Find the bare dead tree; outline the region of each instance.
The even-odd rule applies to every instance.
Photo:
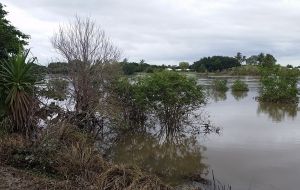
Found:
[[[54,35],[51,40],[53,47],[68,61],[70,70],[69,72],[70,78],[74,88],[74,97],[76,104],[75,108],[77,113],[85,112],[92,109],[98,104],[100,97],[99,97],[101,90],[103,96],[103,88],[108,79],[106,79],[108,73],[104,73],[108,66],[118,61],[120,55],[120,51],[105,34],[104,30],[97,26],[95,22],[90,18],[80,18],[77,15],[73,21],[65,25],[61,25],[58,30]]]

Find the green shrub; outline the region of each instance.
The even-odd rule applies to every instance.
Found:
[[[57,74],[68,75],[69,71],[69,64],[64,62],[52,62],[54,63],[50,63],[48,66],[48,70],[49,74]]]
[[[2,115],[6,115],[9,117],[13,124],[11,128],[12,132],[22,133],[25,135],[31,135],[33,131],[32,121],[33,109],[35,105],[34,86],[36,81],[36,77],[32,69],[32,65],[35,61],[35,58],[29,59],[28,60],[29,50],[25,50],[16,55],[14,55],[7,60],[2,61],[0,64],[0,104],[1,108],[0,111]]]
[[[125,75],[131,75],[135,73],[136,71],[136,65],[135,64],[127,63],[123,65],[122,68]]]
[[[223,91],[223,92],[228,90],[227,84],[227,80],[224,80],[216,79],[212,82],[212,86],[214,90],[219,91]]]
[[[125,123],[131,126],[137,125],[139,126],[143,126],[147,120],[147,115],[151,115],[151,119],[154,118],[160,122],[160,127],[177,128],[184,126],[188,123],[188,117],[192,112],[194,110],[200,107],[205,101],[203,89],[199,84],[198,86],[196,79],[188,77],[179,73],[172,71],[162,71],[160,72],[155,72],[138,78],[137,81],[131,83],[127,80],[120,80],[117,86],[116,90],[118,101],[121,105],[122,112],[121,114],[124,118]]]
[[[247,91],[249,90],[248,85],[244,82],[240,80],[235,80],[232,86],[231,85],[232,91]]]
[[[148,68],[144,71],[147,73],[153,73],[154,71],[154,69],[149,67],[150,68]]]
[[[204,94],[203,89],[200,85],[198,85],[196,80],[194,79],[173,71],[163,71],[161,72],[156,72],[139,79],[137,85],[135,97],[139,105],[147,107],[148,111],[156,116],[160,122],[161,126],[167,127],[168,129],[180,127],[187,122],[188,118],[187,115],[191,114],[192,111],[200,107],[205,102],[205,98]]]
[[[283,69],[279,67],[273,67],[275,68],[263,69],[262,71],[262,75],[261,80],[262,86],[259,99],[262,101],[267,102],[275,102],[279,103],[280,102],[291,103],[298,102],[298,92],[297,85],[298,75],[297,73],[287,69]]]
[[[143,127],[144,126],[147,119],[146,110],[146,106],[144,105],[138,104],[135,97],[136,95],[137,84],[134,82],[130,82],[134,80],[134,78],[130,81],[127,77],[119,79],[113,86],[114,86],[114,94],[116,98],[119,103],[118,106],[120,110],[121,114],[121,118],[119,118],[117,122],[122,126],[121,130],[127,130],[127,129]]]

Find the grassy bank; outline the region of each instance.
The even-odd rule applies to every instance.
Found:
[[[95,146],[95,142],[88,135],[81,131],[76,127],[67,123],[62,123],[59,125],[51,126],[34,142],[27,140],[21,136],[16,134],[6,135],[2,135],[0,142],[0,158],[2,165],[11,166],[19,169],[11,169],[8,167],[10,171],[18,171],[16,178],[19,176],[29,176],[24,178],[24,184],[19,184],[20,190],[27,183],[35,189],[47,188],[51,189],[75,189],[110,189],[120,190],[124,189],[172,189],[168,185],[164,185],[157,177],[150,175],[138,168],[121,165],[116,165],[105,160]],[[9,182],[15,180],[8,171],[7,177],[2,176],[3,186],[11,188],[18,185]],[[30,171],[31,175],[24,171]]]

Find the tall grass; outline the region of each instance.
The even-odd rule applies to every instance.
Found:
[[[72,125],[67,122],[61,122],[50,126],[45,130],[39,139],[33,144],[31,143],[22,136],[16,136],[10,135],[5,138],[0,138],[0,161],[13,166],[23,168],[30,169],[43,174],[57,178],[69,180],[83,189],[102,189],[121,190],[125,189],[132,190],[140,189],[149,190],[156,189],[167,190],[172,188],[167,185],[163,184],[156,176],[149,175],[138,168],[119,165],[115,165],[104,160],[97,148],[93,139],[77,127]]]

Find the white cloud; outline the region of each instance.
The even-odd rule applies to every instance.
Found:
[[[93,17],[107,32],[116,44],[120,46],[123,51],[123,56],[135,60],[144,59],[150,63],[161,64],[177,63],[182,60],[195,61],[203,56],[216,55],[234,55],[238,50],[248,55],[265,52],[274,54],[282,64],[291,63],[298,66],[300,47],[300,26],[298,22],[300,18],[300,0],[266,0],[262,1],[256,0],[166,0],[133,0],[129,1],[121,0],[50,0],[29,0],[25,1],[15,0],[4,0],[8,10],[10,20],[23,31],[32,36],[31,45],[35,54],[45,63],[53,57],[57,57],[52,50],[49,39],[60,22],[65,22],[71,19],[75,14]]]

